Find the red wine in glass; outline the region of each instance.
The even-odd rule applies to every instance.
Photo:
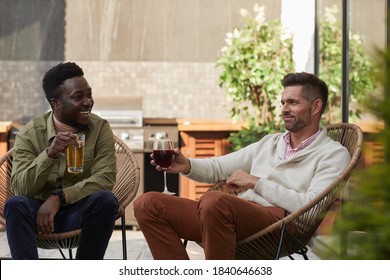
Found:
[[[153,144],[153,157],[156,164],[165,169],[169,167],[174,161],[175,158],[173,141],[166,139],[157,139]],[[167,185],[166,175],[166,171],[164,169],[164,189],[163,193],[167,194],[174,195],[175,193],[169,191]]]
[[[175,158],[175,155],[173,150],[153,150],[154,160],[155,162],[163,168],[168,168],[173,162]]]

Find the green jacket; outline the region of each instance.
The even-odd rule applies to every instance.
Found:
[[[31,120],[17,133],[13,153],[13,164],[11,182],[11,188],[15,195],[23,195],[28,197],[46,200],[53,190],[61,183],[67,196],[68,205],[74,203],[80,200],[94,192],[100,190],[112,190],[116,179],[116,160],[113,133],[107,121],[94,114],[91,114],[88,129],[84,131],[85,137],[84,172],[80,174],[71,174],[66,171],[66,159],[65,154],[61,154],[58,159],[52,159],[47,156],[46,149],[55,138],[55,132],[52,115],[52,112],[48,112]]]

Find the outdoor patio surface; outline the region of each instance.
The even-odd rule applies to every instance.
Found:
[[[135,230],[126,230],[127,248],[127,260],[153,260],[153,258],[147,244],[141,231]],[[122,241],[121,237],[122,233],[121,230],[114,230],[105,255],[105,259],[122,259]],[[199,245],[194,242],[188,242],[187,249],[189,256],[191,260],[204,260],[204,255],[203,250]],[[5,232],[0,232],[0,259],[10,259],[10,254],[6,234]],[[48,250],[38,249],[40,258],[46,259],[49,258],[62,258],[62,257],[58,250]],[[308,254],[309,260],[317,260],[319,259],[310,249]],[[302,259],[302,257],[298,255],[294,255],[294,259]],[[66,249],[64,252],[66,256],[68,256],[68,252]],[[73,256],[75,256],[76,251],[73,249]],[[282,258],[288,260],[288,258]]]

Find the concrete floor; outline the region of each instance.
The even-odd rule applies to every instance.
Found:
[[[153,260],[153,258],[147,244],[141,231],[135,230],[126,230],[127,248],[127,259],[132,260]],[[122,259],[122,237],[121,239],[122,232],[119,230],[114,230],[105,255],[105,259]],[[194,242],[188,242],[187,249],[189,256],[191,260],[204,260],[204,255],[203,250],[199,245]],[[10,254],[6,234],[5,232],[0,232],[0,259],[10,259]],[[48,250],[38,249],[40,258],[62,258],[62,257],[58,250]],[[310,249],[308,254],[309,260],[317,260],[319,259]],[[302,259],[302,257],[298,255],[293,257],[297,259]],[[65,255],[68,256],[68,252],[64,251]],[[73,250],[73,256],[75,256],[75,250]],[[282,258],[285,259],[289,258]]]
[[[147,244],[141,231],[133,230],[126,230],[127,248],[127,259],[132,260],[153,260],[153,259]],[[105,259],[122,259],[123,255],[122,252],[122,234],[121,230],[114,230],[105,255]],[[188,253],[191,259],[198,260],[204,259],[203,249],[193,242],[189,242],[187,246],[188,248]],[[11,258],[9,250],[6,234],[5,232],[0,232],[0,258],[7,259]],[[51,258],[63,258],[58,250],[48,250],[38,249],[39,257],[44,259]],[[68,257],[68,251],[64,250],[66,257]],[[73,248],[73,257],[77,251]]]

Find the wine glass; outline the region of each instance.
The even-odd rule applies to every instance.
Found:
[[[163,168],[164,174],[164,189],[163,193],[171,195],[172,195],[176,194],[174,192],[170,192],[167,187],[166,171],[165,169],[169,167],[174,161],[175,158],[173,141],[172,140],[164,139],[159,139],[154,141],[153,146],[153,155],[155,163]]]

